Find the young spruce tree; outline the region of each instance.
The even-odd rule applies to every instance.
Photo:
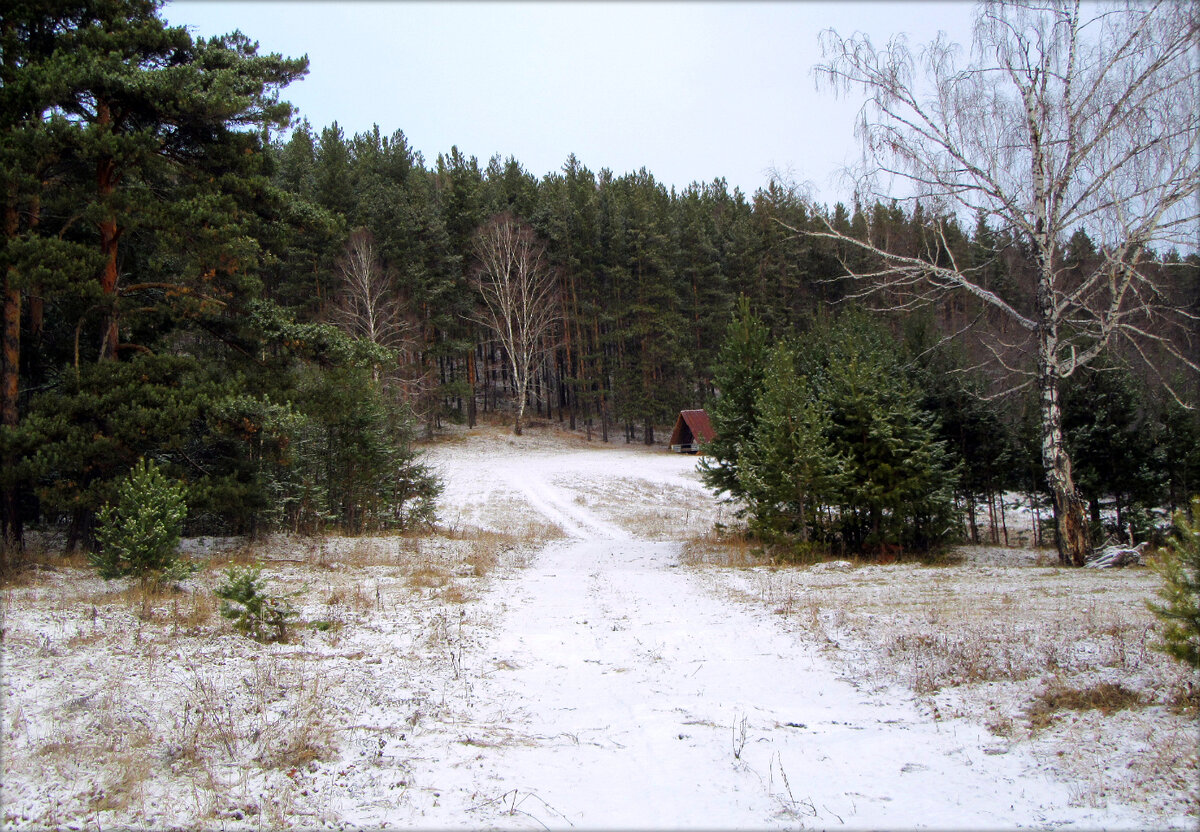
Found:
[[[1200,670],[1200,496],[1192,500],[1190,517],[1180,511],[1176,516],[1177,534],[1163,553],[1158,567],[1163,581],[1158,593],[1163,604],[1150,604],[1150,609],[1163,621],[1162,640],[1156,645],[1160,650]]]
[[[935,418],[920,408],[921,392],[908,376],[889,333],[862,313],[850,312],[810,333],[802,365],[830,412],[829,442],[845,459],[837,509],[842,545],[852,551],[882,550],[889,547],[928,549],[959,531],[952,501],[956,476],[943,443],[937,440]]]
[[[732,499],[746,496],[738,474],[741,445],[752,437],[758,421],[757,401],[762,388],[768,352],[769,333],[766,327],[751,311],[749,299],[742,295],[726,330],[713,375],[718,396],[711,409],[710,417],[716,436],[706,447],[706,457],[701,460],[700,469],[704,483],[718,493],[727,492]]]
[[[828,435],[832,426],[826,404],[817,398],[807,380],[796,372],[796,351],[791,345],[781,344],[771,351],[760,392],[755,403],[758,420],[747,442],[741,444],[737,472],[738,481],[749,507],[752,528],[768,539],[794,539],[802,543],[825,538],[820,509],[834,500],[838,491],[845,484],[842,476],[843,456],[829,444]]]

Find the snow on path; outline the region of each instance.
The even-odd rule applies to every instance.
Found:
[[[550,452],[536,449],[480,458],[468,453],[438,454],[450,504],[481,521],[487,496],[502,491],[564,529],[569,538],[546,545],[530,568],[499,581],[496,602],[501,609],[494,640],[464,662],[475,716],[457,735],[412,761],[415,782],[435,784],[412,798],[413,821],[423,826],[598,828],[735,828],[779,826],[925,828],[983,828],[1069,825],[1139,828],[1135,812],[1072,807],[1069,788],[1042,775],[1032,757],[997,743],[985,730],[959,720],[937,721],[920,711],[906,692],[895,690],[866,693],[838,675],[813,646],[785,633],[772,617],[706,590],[700,575],[677,565],[679,544],[643,541],[597,516],[558,482],[637,477],[676,486],[683,480],[700,489],[684,458],[619,450]]]
[[[583,539],[590,538],[611,542],[632,540],[632,536],[620,528],[597,517],[587,510],[572,502],[546,479],[539,476],[530,476],[528,472],[508,471],[501,474],[510,489],[518,493],[528,502],[529,506],[566,532],[570,537]]]

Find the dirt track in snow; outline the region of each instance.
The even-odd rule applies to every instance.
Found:
[[[841,676],[813,645],[780,627],[777,617],[731,601],[699,574],[680,565],[680,543],[654,540],[662,528],[709,522],[717,506],[700,487],[692,459],[636,449],[539,447],[536,437],[491,455],[483,467],[469,446],[434,452],[451,488],[447,502],[464,522],[510,523],[514,505],[562,528],[567,538],[546,544],[525,570],[500,585],[505,606],[486,654],[476,695],[505,710],[514,739],[490,748],[485,740],[460,752],[462,765],[476,767],[478,779],[459,789],[460,808],[471,812],[477,793],[502,796],[485,822],[610,828],[630,826],[722,828],[777,825],[982,828],[1069,823],[1137,827],[1141,822],[1133,811],[1072,807],[1069,787],[1052,781],[1034,758],[962,720],[935,720],[903,689],[863,687]],[[452,822],[457,807],[434,822]],[[618,497],[640,493],[638,505]]]

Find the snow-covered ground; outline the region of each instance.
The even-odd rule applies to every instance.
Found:
[[[336,827],[683,828],[1193,828],[1197,825],[1195,717],[1157,702],[1188,683],[1188,676],[1126,635],[1128,620],[1149,621],[1140,601],[1154,591],[1150,570],[1059,570],[1008,550],[971,550],[958,566],[824,564],[806,568],[725,568],[706,564],[707,531],[730,518],[695,476],[695,459],[637,446],[589,444],[545,428],[514,438],[495,428],[457,431],[428,452],[446,482],[439,535],[372,540],[276,541],[262,550],[218,554],[219,562],[264,558],[264,572],[301,612],[289,643],[261,646],[235,634],[213,610],[220,569],[202,571],[180,595],[151,595],[117,581],[108,585],[60,559],[3,590],[3,811],[8,827]],[[1152,701],[1135,711],[1051,713],[1033,726],[1028,708],[1051,677],[1061,681],[1125,679]]]

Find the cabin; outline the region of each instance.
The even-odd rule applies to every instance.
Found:
[[[702,444],[712,441],[716,436],[708,416],[704,410],[685,410],[680,412],[668,443],[670,450],[681,453],[698,453],[701,449]]]

